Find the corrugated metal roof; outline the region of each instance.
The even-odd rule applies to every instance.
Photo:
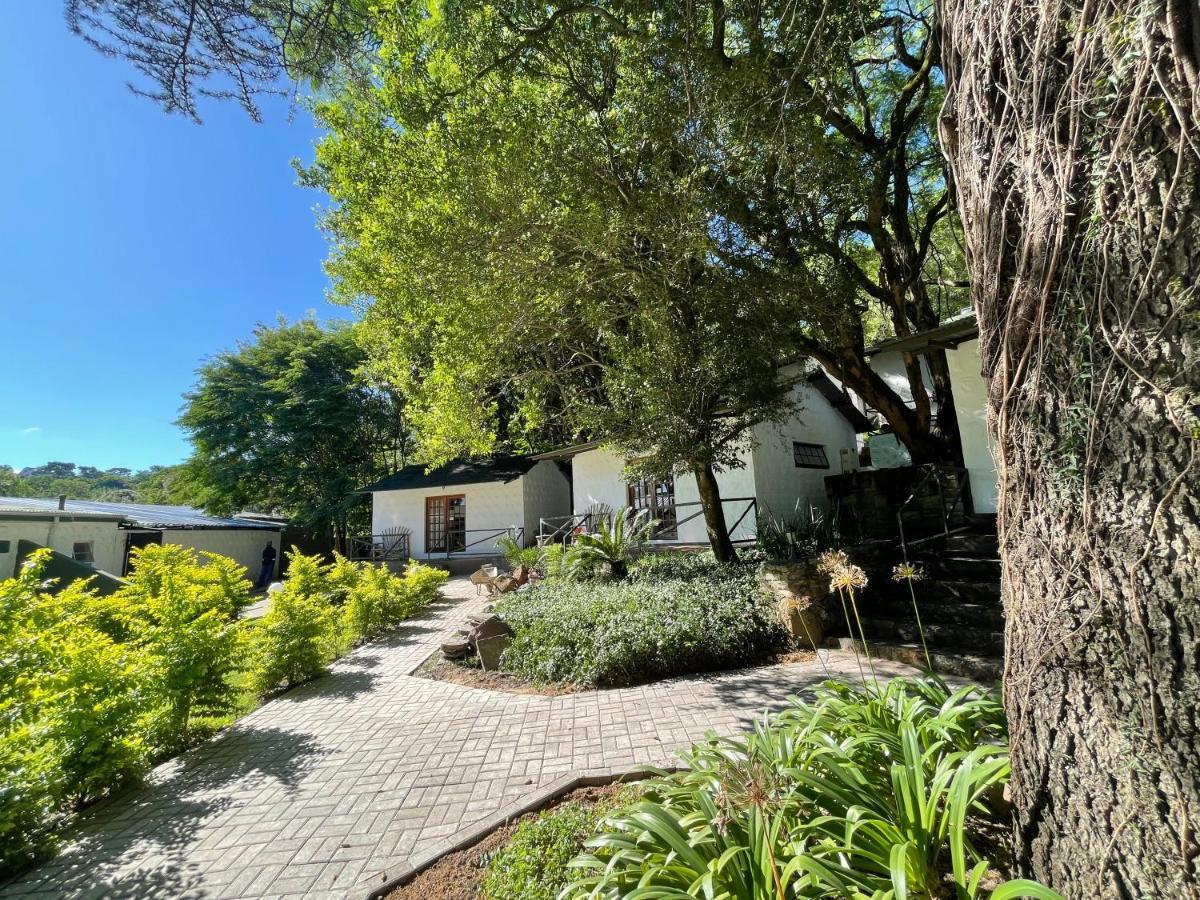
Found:
[[[245,519],[214,517],[192,508],[181,506],[145,504],[112,503],[97,501],[68,499],[62,512],[99,517],[117,517],[135,526],[146,528],[234,529],[279,530],[279,525]],[[0,512],[18,512],[25,511],[43,513],[58,511],[58,500],[54,498],[24,498],[0,497]]]
[[[424,465],[418,464],[405,467],[395,473],[361,489],[362,493],[432,487],[441,487],[479,483],[498,482],[507,483],[521,477],[539,461],[531,456],[508,456],[468,460],[456,460],[426,473]]]

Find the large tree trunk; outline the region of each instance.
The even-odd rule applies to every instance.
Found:
[[[1070,897],[1196,898],[1200,893],[1200,473],[1199,465],[1200,241],[1200,10],[1194,0],[1039,0],[940,0],[948,96],[941,124],[964,223],[1001,482],[1000,515],[1008,654],[1004,699],[1010,718],[1018,860],[1027,872]]]
[[[724,514],[719,487],[712,465],[705,463],[697,463],[693,467],[706,526],[708,538],[714,555],[719,562],[730,562],[737,558],[728,529]]]

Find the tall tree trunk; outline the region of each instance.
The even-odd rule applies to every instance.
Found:
[[[730,562],[737,558],[728,529],[724,514],[718,482],[711,464],[705,463],[695,463],[693,468],[705,521],[708,538],[715,557],[719,562]]]
[[[1024,870],[1070,897],[1200,897],[1200,535],[1200,303],[1200,10],[1194,0],[1041,0],[940,0],[948,95],[941,125],[963,219],[998,458],[1007,658],[1004,700],[1010,719],[1018,860]]]

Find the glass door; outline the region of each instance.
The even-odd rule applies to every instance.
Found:
[[[657,481],[648,479],[630,483],[628,487],[628,505],[636,511],[647,510],[651,518],[660,522],[653,535],[654,540],[678,540],[677,519],[673,478],[669,477],[664,480]]]
[[[426,497],[425,506],[425,549],[427,553],[445,553],[462,552],[466,545],[466,528],[465,495],[460,495]]]

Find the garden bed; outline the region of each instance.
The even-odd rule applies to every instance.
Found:
[[[440,651],[435,651],[413,674],[420,677],[477,689],[521,695],[533,695],[551,697],[607,689],[592,685],[580,684],[539,684],[511,673],[483,670],[474,656],[460,661],[446,659]],[[766,657],[758,664],[691,674],[696,676],[761,668],[777,665],[800,664],[815,661],[817,657],[813,651],[784,649]],[[665,678],[690,677],[686,675],[676,675]]]
[[[555,843],[559,851],[567,849],[561,842],[571,843],[572,831],[615,804],[632,790],[627,784],[614,783],[608,785],[579,788],[564,795],[542,810],[531,812],[499,827],[470,847],[447,854],[420,872],[411,880],[388,894],[390,900],[498,900],[484,890],[490,866],[511,843],[523,824],[529,831],[530,823],[542,822],[564,809],[569,810],[571,821],[568,828],[558,829],[552,840],[545,835],[533,836],[530,841],[542,855],[546,853],[548,843]],[[542,883],[540,887],[548,898],[555,896],[562,885]],[[575,852],[583,848],[581,836]],[[504,877],[504,882],[511,884],[512,878]],[[556,870],[560,876],[566,870]],[[525,883],[526,894],[530,885]]]

